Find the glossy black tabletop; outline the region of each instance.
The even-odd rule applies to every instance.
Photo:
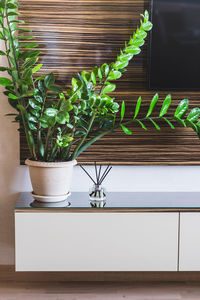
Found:
[[[137,210],[141,209],[160,210],[191,210],[195,209],[200,210],[200,192],[108,192],[107,195],[106,200],[104,203],[104,207],[100,207],[104,210],[114,209],[119,210],[132,209]],[[74,210],[95,209],[91,204],[88,193],[84,192],[72,192],[70,196],[64,201],[55,203],[42,203],[34,200],[28,191],[20,194],[19,198],[16,203],[15,210],[25,209],[29,210],[38,209],[55,209],[57,208],[65,210]]]

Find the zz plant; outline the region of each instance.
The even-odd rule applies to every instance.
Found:
[[[0,0],[0,39],[4,42],[5,48],[0,51],[0,55],[5,56],[8,62],[8,67],[0,67],[0,71],[8,73],[9,77],[0,77],[0,84],[5,87],[4,94],[8,96],[8,100],[11,106],[15,108],[17,114],[7,114],[15,116],[15,121],[21,123],[20,130],[24,130],[31,157],[34,160],[50,162],[55,161],[66,161],[74,159],[89,146],[108,133],[120,128],[128,135],[132,134],[131,130],[126,126],[136,123],[146,130],[146,121],[151,122],[157,130],[161,130],[156,120],[162,120],[174,129],[172,121],[176,121],[185,127],[190,125],[199,135],[200,129],[200,123],[198,119],[200,115],[200,108],[193,108],[185,118],[188,108],[188,100],[184,99],[179,104],[173,116],[166,117],[171,101],[171,95],[167,96],[163,102],[158,116],[152,117],[153,111],[158,101],[158,93],[153,97],[146,115],[141,118],[139,114],[142,99],[138,99],[132,119],[124,122],[125,110],[125,102],[123,101],[121,107],[110,94],[117,88],[113,82],[120,78],[126,70],[130,60],[136,55],[140,53],[148,32],[152,27],[147,10],[142,17],[140,25],[120,52],[115,61],[109,64],[105,63],[99,67],[94,67],[91,72],[83,71],[71,80],[71,88],[64,91],[59,87],[55,85],[55,79],[53,73],[37,77],[35,73],[41,69],[42,64],[37,64],[39,59],[40,51],[34,37],[29,34],[29,29],[22,27],[24,22],[18,19],[19,14],[17,11],[18,3],[12,0]]]

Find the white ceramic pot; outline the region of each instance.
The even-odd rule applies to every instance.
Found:
[[[25,164],[29,166],[29,171],[33,189],[33,194],[35,199],[42,202],[57,202],[65,200],[69,194],[72,175],[74,165],[78,164],[76,160],[65,162],[47,162],[33,161],[26,158]]]

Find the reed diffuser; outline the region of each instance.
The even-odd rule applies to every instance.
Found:
[[[87,172],[85,168],[81,165],[80,166],[91,180],[92,180],[93,184],[92,188],[89,191],[89,196],[90,200],[98,202],[100,201],[104,201],[106,198],[106,191],[104,187],[102,185],[103,182],[112,168],[112,166],[108,165],[104,170],[103,172],[102,168],[103,169],[101,165],[99,166],[97,166],[96,162],[94,162],[95,170],[95,178],[94,178]]]

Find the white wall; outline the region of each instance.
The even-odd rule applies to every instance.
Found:
[[[12,118],[3,116],[12,111],[11,107],[7,104],[7,98],[2,94],[3,89],[1,87],[0,92],[0,178],[0,253],[0,264],[14,264],[14,227],[13,208],[16,200],[20,192],[25,191],[31,191],[31,187],[27,167],[19,165],[19,138],[16,124],[10,122]],[[200,177],[200,166],[162,166],[114,166],[105,183],[108,191],[200,191],[199,179]],[[79,167],[75,167],[71,191],[87,191],[91,183],[88,178]],[[6,62],[0,60],[0,65]],[[4,76],[3,72],[0,76]],[[90,171],[91,167],[87,167]]]

